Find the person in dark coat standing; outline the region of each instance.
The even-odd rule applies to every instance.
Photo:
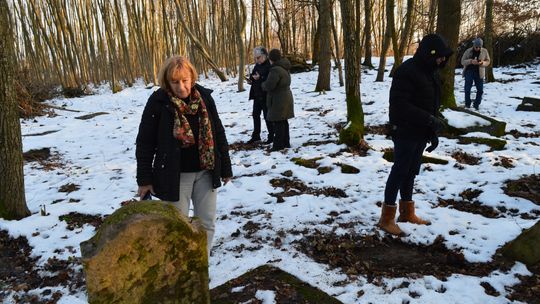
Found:
[[[186,57],[173,56],[163,63],[158,76],[160,88],[150,96],[143,112],[136,141],[137,176],[138,194],[142,199],[149,193],[175,206],[188,217],[190,200],[193,204],[194,216],[199,217],[207,233],[208,253],[210,250],[215,226],[217,193],[216,189],[230,180],[232,176],[232,171],[225,131],[219,118],[215,103],[211,95],[212,91],[195,83],[199,75]]]
[[[429,34],[423,38],[413,58],[407,60],[396,69],[392,82],[389,99],[389,118],[392,129],[391,133],[394,146],[394,162],[386,184],[381,216],[378,225],[382,230],[394,235],[402,235],[403,233],[395,221],[397,195],[400,191],[399,212],[398,221],[424,225],[430,223],[416,216],[414,202],[412,198],[415,177],[419,172],[422,154],[429,141],[430,145],[426,150],[431,153],[438,145],[437,132],[444,127],[444,122],[438,117],[442,116],[439,111],[441,94],[441,85],[438,76],[438,69],[442,68],[453,53],[443,38],[436,34]]]
[[[289,72],[291,65],[288,59],[282,57],[280,50],[276,49],[272,49],[269,53],[269,60],[272,65],[266,81],[262,83],[262,89],[267,92],[266,99],[268,110],[267,119],[274,123],[274,142],[271,151],[278,151],[286,148],[290,148],[290,140],[288,119],[294,118],[294,101],[292,93],[290,89],[291,77]]]
[[[253,110],[252,112],[254,129],[251,138],[247,143],[253,143],[261,140],[260,134],[261,132],[261,123],[260,116],[262,111],[267,128],[268,136],[264,144],[269,144],[273,142],[274,135],[273,124],[267,118],[266,93],[262,89],[261,85],[267,78],[270,67],[270,63],[268,59],[268,51],[263,47],[260,46],[255,48],[253,52],[255,61],[255,65],[247,80],[247,81],[251,86],[248,99],[253,100]]]

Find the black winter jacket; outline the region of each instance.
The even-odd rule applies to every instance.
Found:
[[[261,86],[262,82],[266,81],[271,65],[268,59],[261,64],[256,64],[251,73],[249,78],[251,82],[251,86],[249,94],[249,100],[260,98],[266,98],[266,92],[264,92]],[[253,75],[257,73],[261,76],[258,80],[253,79]]]
[[[389,117],[390,123],[394,128],[392,136],[398,138],[403,138],[421,140],[428,140],[433,137],[434,133],[430,125],[430,116],[440,116],[441,83],[437,73],[438,67],[435,61],[437,57],[444,57],[448,58],[453,52],[438,35],[430,34],[424,38],[415,54],[413,58],[409,59],[399,66],[394,73],[390,91],[389,104]]]
[[[175,108],[166,91],[160,88],[150,96],[143,112],[136,141],[137,177],[138,186],[152,185],[157,197],[166,201],[179,201],[180,167],[180,141],[173,137],[174,114]],[[212,91],[196,84],[195,88],[200,92],[207,108],[212,126],[213,137],[215,145],[215,167],[213,171],[213,187],[217,188],[221,186],[220,178],[232,177],[232,171],[225,131],[219,118],[215,103],[211,95]]]

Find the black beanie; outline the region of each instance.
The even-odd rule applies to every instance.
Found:
[[[422,39],[416,52],[423,56],[435,58],[445,57],[447,58],[453,54],[453,52],[448,45],[445,39],[441,36],[437,34],[428,34]]]
[[[281,51],[278,49],[273,49],[269,51],[268,57],[272,62],[276,62],[278,61],[282,58]]]

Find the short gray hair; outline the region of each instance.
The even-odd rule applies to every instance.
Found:
[[[258,46],[254,48],[253,53],[255,57],[257,57],[263,55],[267,56],[268,54],[267,49],[261,46]]]

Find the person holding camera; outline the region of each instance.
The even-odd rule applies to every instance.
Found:
[[[426,150],[431,153],[438,145],[438,132],[443,128],[444,123],[440,118],[440,112],[441,86],[437,71],[444,66],[453,52],[442,37],[436,34],[429,34],[422,39],[414,56],[403,63],[396,70],[391,84],[389,100],[389,117],[392,139],[394,146],[394,162],[387,180],[385,189],[381,215],[378,225],[384,231],[391,234],[400,236],[404,234],[395,221],[397,195],[400,191],[399,212],[398,221],[424,225],[430,223],[416,216],[415,211],[415,203],[412,199],[415,178],[419,173],[421,162],[422,154],[429,141],[430,145]]]
[[[465,79],[465,106],[470,109],[471,103],[470,95],[473,82],[476,88],[476,97],[473,105],[476,110],[479,110],[479,106],[481,102],[483,93],[483,80],[485,77],[485,67],[489,66],[490,62],[490,58],[487,49],[483,48],[483,41],[479,38],[473,39],[473,46],[467,49],[462,56],[461,63],[464,67],[463,76]]]
[[[136,150],[138,195],[143,199],[150,193],[164,201],[172,204],[188,217],[190,203],[193,204],[194,216],[199,218],[207,233],[207,250],[210,252],[215,227],[216,213],[217,188],[229,182],[232,176],[231,163],[225,131],[217,112],[216,105],[211,95],[211,90],[196,84],[198,76],[195,68],[186,57],[174,56],[164,62],[158,74],[160,88],[150,96],[143,112],[136,141]]]
[[[260,134],[261,132],[261,123],[260,116],[262,111],[268,133],[268,137],[264,144],[269,144],[273,142],[274,138],[274,131],[273,124],[267,118],[268,109],[266,103],[266,92],[263,91],[261,85],[266,79],[268,75],[270,67],[270,63],[268,59],[268,52],[264,47],[260,46],[254,48],[253,53],[255,61],[255,65],[251,73],[246,79],[251,86],[249,94],[249,100],[253,100],[253,108],[252,112],[254,129],[251,138],[247,143],[253,143],[261,140]]]

